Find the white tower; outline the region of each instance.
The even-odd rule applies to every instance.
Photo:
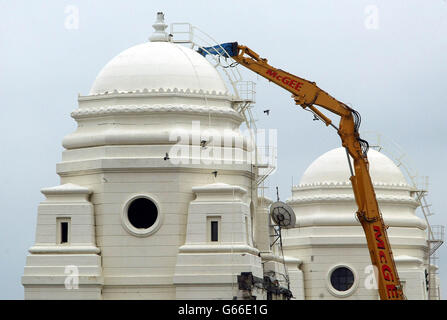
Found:
[[[292,206],[296,214],[296,228],[284,230],[284,251],[288,256],[300,257],[303,261],[305,299],[379,299],[375,286],[372,267],[364,233],[355,215],[356,207],[349,179],[349,170],[345,149],[337,148],[322,155],[311,164],[304,173],[298,186],[293,186],[292,197],[287,203]],[[427,242],[425,230],[427,226],[424,221],[415,215],[415,210],[418,204],[414,196],[414,191],[407,183],[400,169],[386,156],[374,150],[370,150],[368,154],[371,175],[378,201],[385,223],[389,226],[388,233],[399,275],[404,287],[404,293],[408,299],[427,299],[425,272]]]
[[[127,49],[111,60],[98,75],[88,95],[78,97],[79,107],[71,114],[78,124],[76,131],[64,138],[62,161],[56,166],[62,185],[41,190],[47,198],[39,207],[35,243],[29,252],[22,281],[27,299],[89,298],[94,299],[192,299],[231,298],[238,294],[237,275],[249,271],[256,277],[263,278],[261,259],[253,245],[251,221],[257,205],[253,168],[245,160],[250,151],[238,128],[244,119],[232,108],[233,100],[219,74],[207,60],[193,50],[170,42],[163,19],[163,14],[159,12],[150,41]]]

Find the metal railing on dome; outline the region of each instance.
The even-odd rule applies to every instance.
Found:
[[[247,81],[243,80],[242,74],[237,66],[222,54],[216,55],[208,53],[207,58],[211,59],[213,66],[222,73],[228,80],[233,90],[233,108],[242,116],[251,135],[251,140],[255,142],[255,137],[257,129],[256,122],[252,112],[256,98],[256,84],[252,81]],[[221,52],[228,54],[224,48],[214,39],[208,34],[189,23],[185,22],[177,22],[170,25],[171,42],[189,46],[191,49],[198,50],[200,49],[207,52],[207,47],[211,47],[220,46]],[[264,152],[256,146],[254,158],[255,160],[254,164],[259,168],[256,182],[259,187],[269,176],[277,167],[270,162],[266,165],[262,163],[258,163],[258,152]],[[264,188],[260,188],[263,197],[264,192]]]

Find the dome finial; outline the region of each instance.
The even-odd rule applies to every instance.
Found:
[[[149,40],[152,42],[161,42],[159,41],[165,42],[169,41],[169,36],[167,32],[165,31],[168,25],[164,23],[164,13],[162,12],[158,12],[157,14],[157,18],[154,24],[152,25],[155,30],[153,34],[150,36]]]

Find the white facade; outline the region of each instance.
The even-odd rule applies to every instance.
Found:
[[[78,124],[76,131],[64,138],[62,161],[56,167],[61,180],[61,186],[41,190],[48,197],[39,207],[35,244],[29,251],[22,281],[27,299],[85,298],[90,299],[230,299],[241,294],[236,277],[245,271],[262,280],[263,272],[260,253],[253,243],[253,229],[254,214],[258,209],[255,179],[257,170],[246,160],[251,151],[239,128],[244,118],[233,109],[234,100],[216,69],[202,56],[191,49],[169,42],[162,15],[158,15],[150,41],[126,50],[111,60],[98,75],[88,95],[78,97],[79,107],[71,114]],[[149,213],[154,219],[143,229],[133,210]],[[218,221],[218,239],[211,240],[209,233],[214,222]],[[255,288],[251,294],[263,298],[263,293]],[[138,209],[138,203],[146,205],[144,212]],[[258,242],[269,240],[268,235]]]
[[[30,249],[22,279],[26,299],[183,299],[282,298],[282,294],[272,295],[266,288],[266,278],[273,282],[288,277],[291,292],[295,299],[324,299],[333,298],[376,299],[377,291],[364,289],[364,268],[370,263],[363,232],[354,217],[355,209],[346,161],[336,149],[317,159],[307,170],[289,202],[297,214],[296,228],[283,231],[285,257],[274,242],[274,230],[268,213],[272,200],[257,195],[256,168],[249,160],[252,149],[239,130],[243,117],[233,108],[236,102],[217,71],[206,59],[191,49],[171,42],[162,17],[159,13],[150,41],[126,50],[111,60],[101,71],[92,85],[89,95],[78,97],[78,108],[71,114],[79,127],[63,139],[62,161],[56,165],[61,185],[41,190],[47,199],[39,205],[35,243]],[[370,150],[371,170],[384,220],[390,225],[390,237],[401,277],[405,281],[407,298],[424,299],[425,223],[414,215],[416,204],[402,175],[390,160]],[[345,265],[355,272],[355,284],[349,292],[340,293],[331,289],[328,276],[337,265]],[[244,273],[248,273],[259,281],[247,290],[238,288],[238,277]]]
[[[374,287],[373,272],[363,230],[355,217],[356,206],[349,178],[349,168],[344,148],[337,148],[324,154],[313,162],[304,173],[298,186],[294,186],[292,198],[288,200],[288,204],[293,207],[297,217],[296,228],[284,230],[284,251],[288,256],[300,257],[303,261],[305,299],[378,299],[378,294]],[[374,150],[369,150],[368,155],[371,175],[379,204],[385,223],[389,226],[388,233],[400,278],[403,283],[405,296],[409,299],[427,299],[425,276],[427,265],[426,223],[414,214],[418,204],[414,197],[412,188],[408,185],[400,169],[386,156]],[[352,271],[354,278],[352,286],[346,290],[337,290],[331,283],[332,272],[341,267],[346,267]]]

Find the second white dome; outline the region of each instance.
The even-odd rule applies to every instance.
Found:
[[[316,159],[305,171],[300,181],[300,185],[308,185],[330,183],[338,183],[349,182],[350,173],[345,148],[336,148],[325,153]],[[383,154],[371,148],[368,153],[368,158],[370,165],[370,173],[372,181],[376,184],[399,185],[407,185],[407,181],[399,168],[395,165],[393,161]]]

